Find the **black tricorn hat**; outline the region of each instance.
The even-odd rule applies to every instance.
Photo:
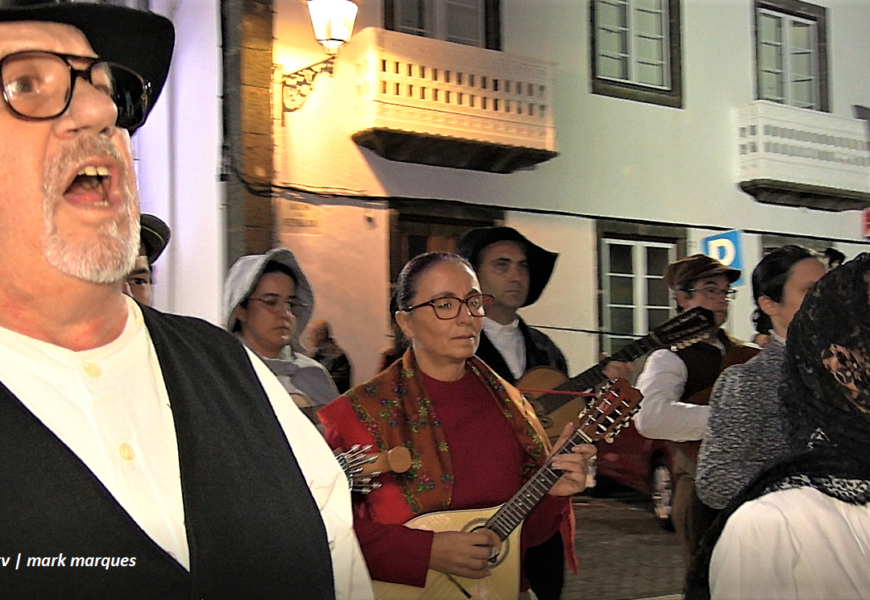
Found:
[[[159,257],[168,244],[170,239],[171,231],[167,224],[157,217],[150,214],[140,214],[140,241],[144,246],[149,265],[153,264]]]
[[[105,61],[117,63],[139,73],[150,86],[150,100],[145,114],[154,106],[168,76],[175,38],[174,27],[169,19],[154,13],[115,5],[71,2],[67,0],[0,0],[0,22],[27,21],[51,22],[70,25],[82,31],[96,54]]]
[[[515,229],[503,226],[478,228],[467,231],[458,241],[458,253],[472,264],[477,271],[480,254],[485,247],[500,241],[514,241],[524,247],[529,267],[530,279],[529,293],[523,306],[528,306],[534,303],[540,296],[547,284],[552,274],[558,255],[543,248],[533,243]]]

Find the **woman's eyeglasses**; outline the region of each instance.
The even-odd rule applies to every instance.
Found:
[[[462,305],[465,305],[470,315],[476,317],[481,317],[485,316],[488,308],[494,300],[494,296],[487,294],[476,294],[463,299],[449,296],[435,299],[402,310],[405,312],[409,312],[425,306],[431,306],[437,318],[443,320],[449,320],[457,318],[459,316]]]
[[[266,310],[273,313],[282,313],[288,310],[294,315],[298,315],[307,305],[298,301],[295,297],[291,297],[283,298],[275,294],[268,294],[260,298],[248,298],[252,300],[262,303]]]

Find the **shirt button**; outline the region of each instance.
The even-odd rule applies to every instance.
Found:
[[[83,365],[83,369],[87,375],[93,378],[97,378],[101,376],[102,372],[99,366],[93,363],[89,362],[85,362]]]
[[[127,443],[125,442],[119,445],[119,453],[123,460],[128,461],[132,461],[135,457],[135,452],[133,448]]]

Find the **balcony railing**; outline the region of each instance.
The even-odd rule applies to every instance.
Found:
[[[822,112],[796,108],[765,101],[756,101],[736,109],[738,164],[738,180],[741,187],[762,202],[803,206],[827,210],[845,210],[870,207],[870,154],[868,150],[867,121],[845,118]]]
[[[354,141],[389,159],[505,173],[530,166],[556,156],[555,135],[552,118],[553,65],[549,62],[510,55],[494,51],[369,27],[353,37],[353,42],[342,52],[340,73],[351,73],[355,80]]]

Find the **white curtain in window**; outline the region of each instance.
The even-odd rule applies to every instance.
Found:
[[[818,108],[816,61],[816,23],[795,17],[763,9],[759,11],[757,39],[758,50],[759,98],[803,108]]]
[[[666,89],[670,87],[669,75],[668,0],[596,0],[596,15],[597,73],[599,77],[610,78],[653,87]]]
[[[444,0],[445,16],[445,40],[480,47],[484,46],[484,11],[483,0]]]
[[[401,32],[481,47],[485,44],[484,0],[394,0],[396,29]]]

